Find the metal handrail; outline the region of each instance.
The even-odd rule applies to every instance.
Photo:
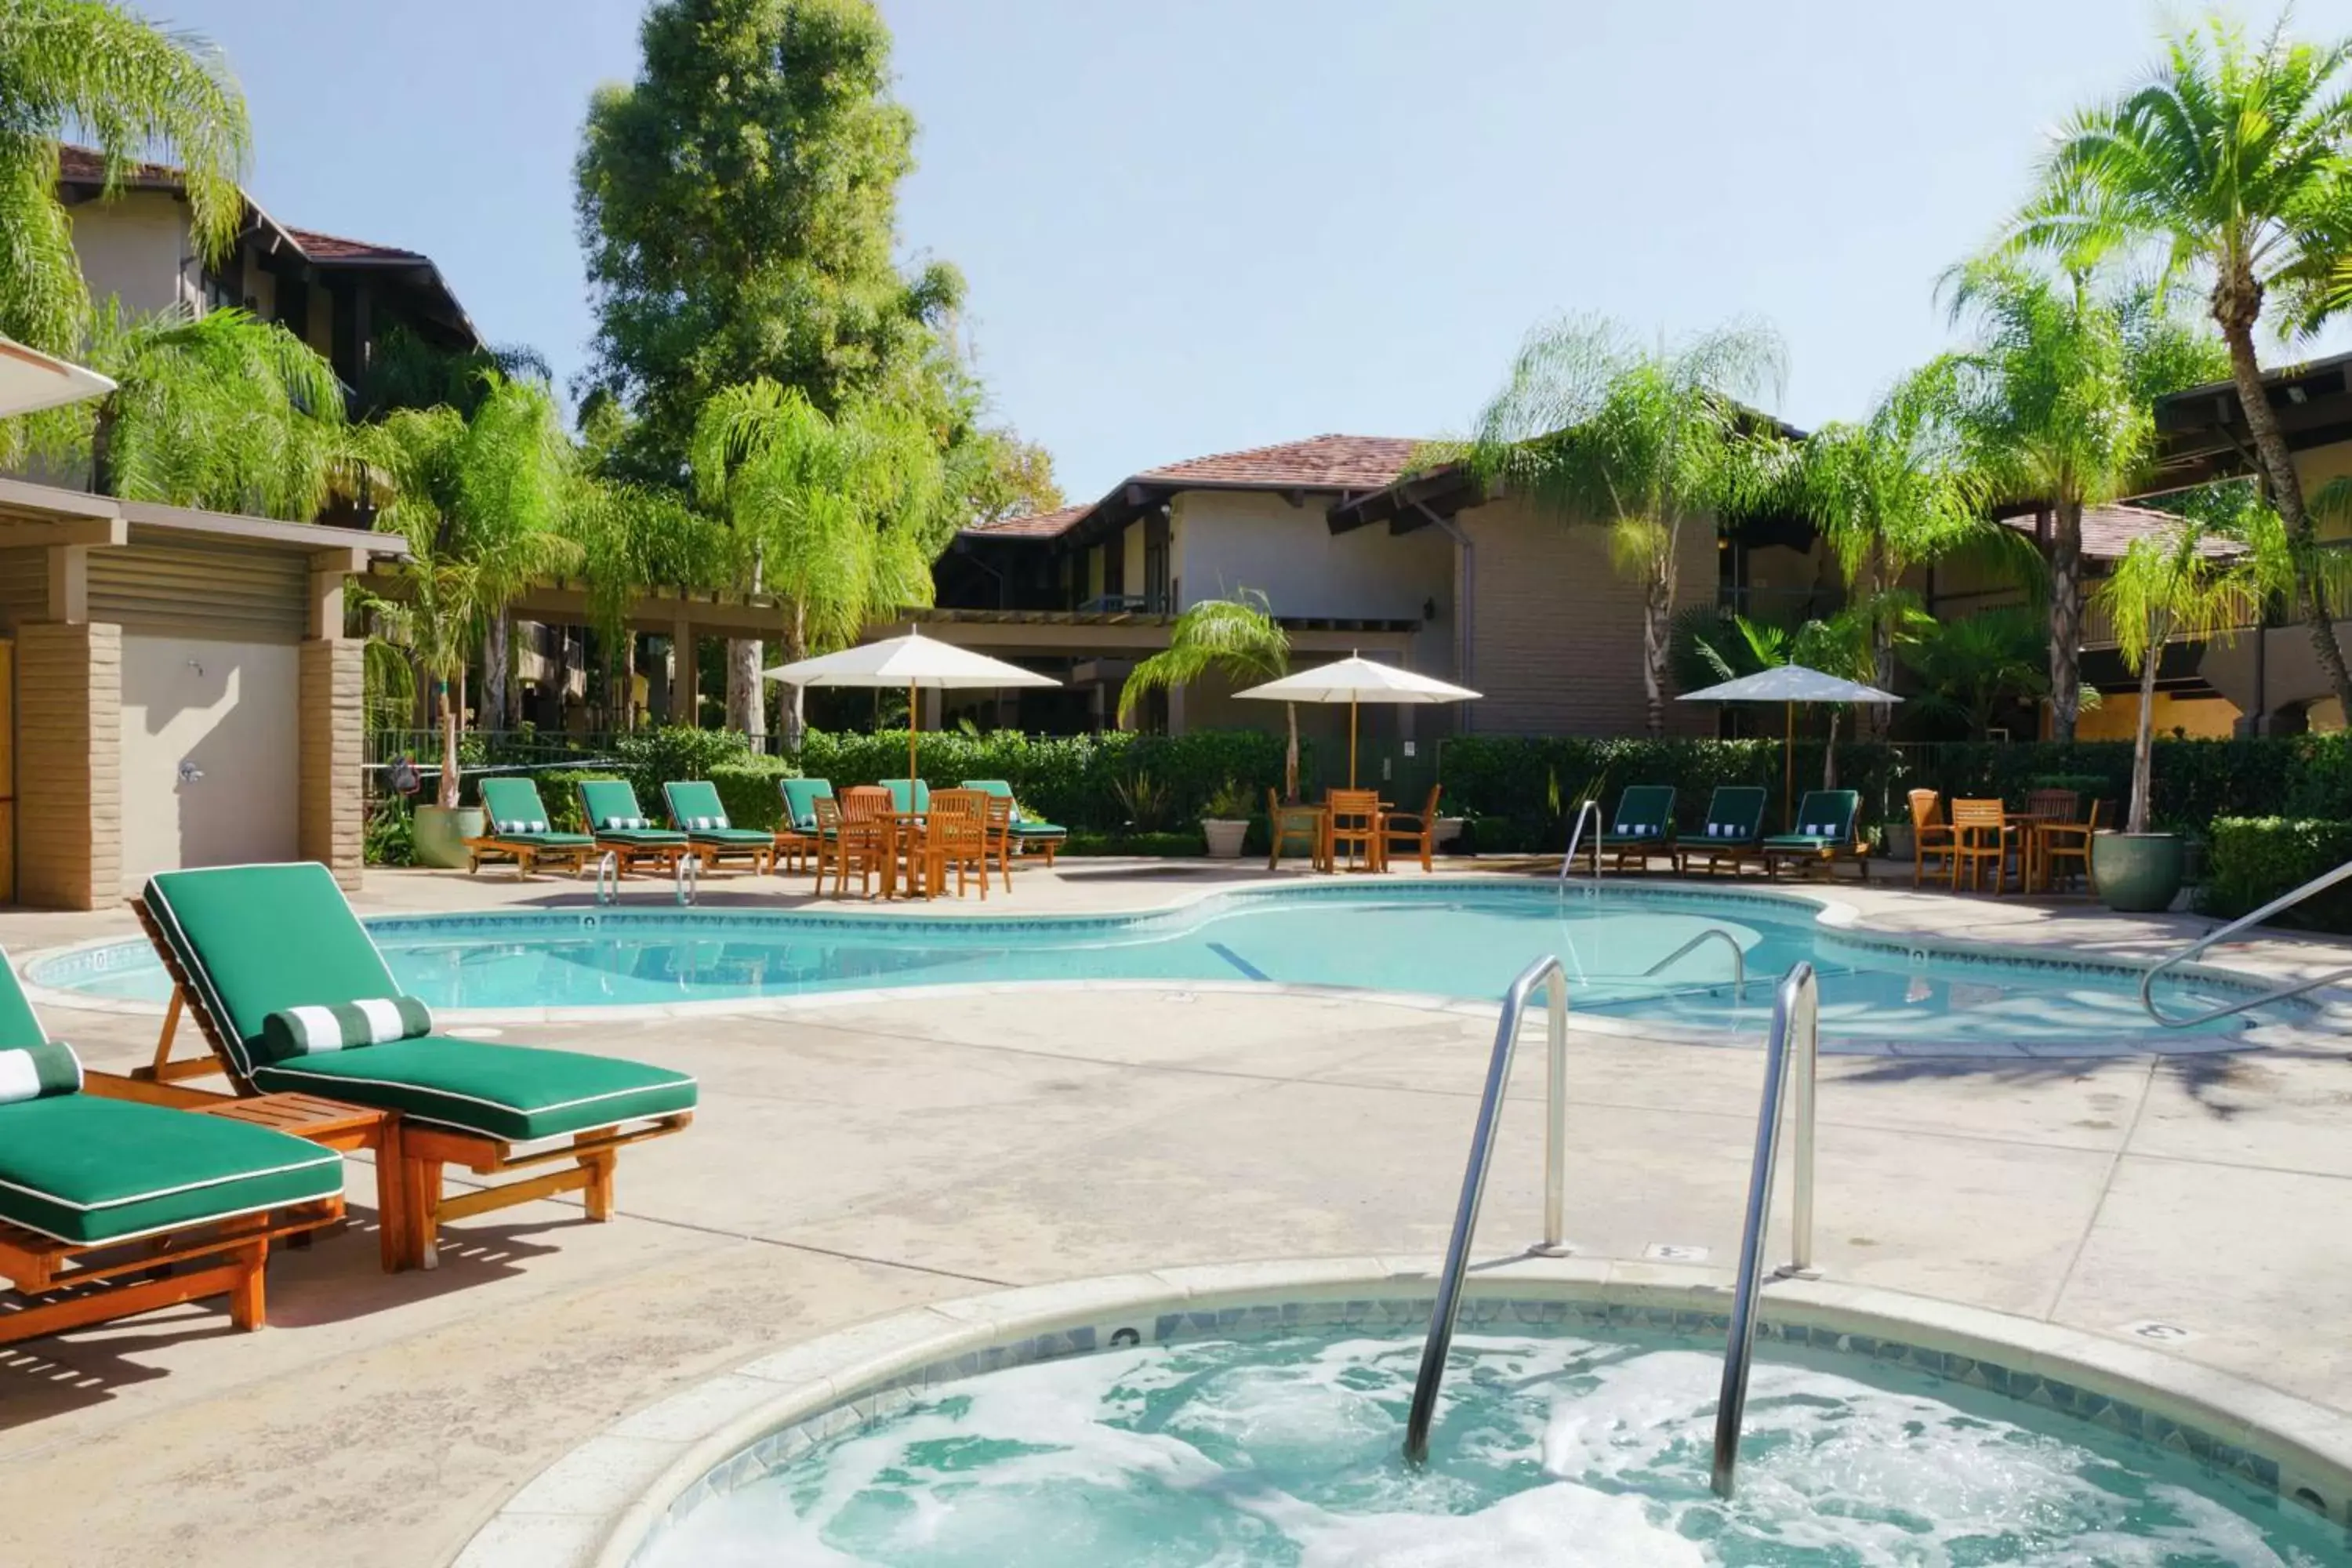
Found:
[[[698,893],[698,877],[701,867],[700,856],[683,852],[676,859],[676,901],[680,906],[688,906],[694,903]]]
[[[2151,994],[2157,977],[2171,967],[2186,962],[2226,938],[2352,878],[2352,860],[2307,882],[2282,897],[2207,934],[2142,973],[2138,994],[2143,1008],[2157,1024],[2167,1028],[2190,1028],[2352,978],[2352,967],[2335,970],[2315,978],[2295,982],[2246,999],[2185,1017],[2169,1017],[2158,1010]]]
[[[1722,941],[1729,949],[1733,957],[1735,997],[1744,1000],[1745,974],[1745,952],[1735,937],[1722,927],[1710,927],[1698,933],[1673,952],[1643,972],[1643,978],[1654,976],[1710,940]]]
[[[595,887],[595,902],[599,907],[616,902],[619,879],[617,852],[608,850],[599,858]]]
[[[1598,800],[1588,799],[1580,804],[1558,879],[1564,883],[1570,876],[1587,818],[1592,819],[1595,831],[1593,848],[1593,879],[1597,885],[1601,876],[1601,808]]]
[[[1779,1153],[1781,1113],[1792,1092],[1795,1103],[1793,1142],[1797,1165],[1791,1224],[1791,1261],[1779,1272],[1783,1276],[1811,1274],[1819,992],[1812,964],[1800,961],[1778,986],[1772,1028],[1768,1042],[1764,1093],[1759,1112],[1714,1440],[1711,1486],[1717,1497],[1730,1499],[1751,1366],[1765,1243]]]
[[[1544,1240],[1529,1251],[1547,1256],[1563,1256],[1567,1026],[1570,996],[1564,969],[1556,954],[1533,963],[1512,983],[1504,1001],[1443,1272],[1408,1418],[1403,1451],[1408,1462],[1418,1464],[1426,1459],[1430,1429],[1457,1318],[1470,1247],[1477,1221],[1522,1017],[1528,998],[1539,984],[1546,989],[1549,1044]]]

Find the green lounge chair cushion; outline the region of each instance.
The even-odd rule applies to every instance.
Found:
[[[16,977],[5,949],[0,949],[0,1047],[31,1046],[45,1043],[47,1037]]]
[[[1016,798],[1009,830],[1016,837],[1038,838],[1066,838],[1067,828],[1023,814]],[[976,790],[999,798],[1014,799],[1014,795],[1009,782],[1002,780],[962,780],[961,788]]]
[[[120,1240],[341,1194],[344,1187],[341,1154],[268,1129],[160,1106],[74,1094],[0,1106],[0,1218],[61,1241],[84,1245]]]
[[[663,832],[646,816],[631,784],[625,780],[582,780],[578,786],[584,822],[598,837],[633,843],[676,842],[675,836]],[[628,837],[649,832],[657,836],[651,839]]]
[[[882,786],[888,792],[894,811],[900,813],[928,814],[930,803],[930,791],[928,783],[922,780],[890,779],[881,781]]]
[[[594,836],[597,842],[636,847],[654,847],[680,846],[688,842],[687,836],[667,829],[655,828],[599,828]]]
[[[1767,797],[1764,789],[1751,786],[1719,786],[1711,796],[1706,820],[1698,837],[1719,847],[1738,847],[1754,842],[1759,837]]]
[[[786,822],[793,829],[806,834],[817,831],[815,802],[820,799],[833,799],[834,793],[829,780],[805,777],[796,777],[779,780],[780,795],[783,803]]]
[[[720,846],[765,847],[773,844],[773,834],[761,830],[733,827],[714,785],[707,781],[667,782],[664,786],[666,803],[674,824],[696,843]]]
[[[1802,834],[1773,835],[1763,840],[1763,847],[1769,848],[1814,851],[1835,848],[1843,846],[1846,840],[1841,837]]]
[[[291,1062],[264,1065],[254,1073],[256,1086],[268,1090],[302,1092],[401,1112],[409,1117],[517,1142],[542,1139],[695,1108],[698,1086],[690,1076],[624,1059],[586,1054],[428,1036]]]
[[[568,838],[582,844],[591,842],[583,836],[551,833],[551,819],[533,781],[525,777],[483,779],[478,787],[480,800],[495,837],[518,839]]]
[[[520,846],[542,849],[592,847],[595,841],[591,836],[574,833],[551,831],[537,832],[511,832],[500,830],[490,836],[495,843],[501,846]]]
[[[688,836],[693,842],[705,845],[765,847],[773,844],[773,834],[762,830],[721,826],[706,829],[689,829]]]
[[[418,1115],[509,1139],[547,1135],[520,1127],[576,1131],[695,1104],[695,1081],[686,1075],[619,1059],[429,1037],[362,1047],[261,1072],[249,1045],[269,1013],[299,1005],[327,1005],[397,994],[388,969],[330,873],[316,862],[163,872],[151,879],[143,898],[244,1070],[257,1087],[299,1087],[358,1103],[411,1109],[392,1097],[407,1087],[435,1108]]]

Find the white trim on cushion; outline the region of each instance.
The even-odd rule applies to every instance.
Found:
[[[245,1180],[278,1175],[341,1163],[340,1152],[325,1151],[322,1157],[263,1170],[246,1170],[201,1181],[110,1199],[95,1204],[80,1204],[47,1190],[0,1179],[0,1186],[78,1212],[93,1213]],[[183,1220],[181,1226],[197,1222]],[[336,1190],[342,1188],[339,1178]]]
[[[530,1107],[431,1087],[413,1080],[362,1078],[347,1074],[308,1073],[274,1063],[262,1069],[277,1075],[312,1079],[321,1083],[356,1084],[410,1091],[492,1108],[526,1117],[661,1089],[698,1085],[694,1078],[684,1075],[656,1084],[640,1085],[567,1100]],[[667,1112],[651,1112],[647,1115],[671,1114]]]
[[[288,1198],[209,1215],[197,1219],[180,1219],[163,1225],[93,1240],[84,1240],[62,1236],[20,1219],[9,1219],[9,1224],[70,1247],[93,1250],[189,1229],[195,1226],[206,1225],[316,1202],[341,1194],[340,1183],[335,1190],[304,1197]],[[224,1243],[223,1251],[231,1244]]]

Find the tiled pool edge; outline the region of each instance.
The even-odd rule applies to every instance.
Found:
[[[674,1520],[834,1433],[891,1413],[928,1384],[1123,1342],[1127,1331],[1154,1342],[1345,1321],[1409,1331],[1426,1321],[1435,1274],[1431,1261],[1360,1258],[1182,1268],[990,1293],[901,1312],[772,1352],[634,1413],[567,1454],[515,1493],[456,1558],[456,1568],[629,1568]],[[1937,1373],[2170,1447],[2352,1525],[2352,1416],[2137,1344],[1977,1308],[1830,1281],[1776,1281],[1765,1294],[1767,1335]],[[1686,1332],[1719,1330],[1728,1276],[1719,1270],[1579,1258],[1524,1258],[1479,1272],[1464,1309],[1470,1319],[1569,1326],[1580,1321]]]

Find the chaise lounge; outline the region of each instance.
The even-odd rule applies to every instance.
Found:
[[[1677,874],[1687,874],[1691,864],[1704,858],[1706,870],[1711,875],[1727,860],[1736,876],[1747,861],[1760,860],[1761,826],[1769,792],[1759,786],[1718,786],[1712,794],[1702,829],[1696,837],[1677,841],[1675,857]]]
[[[490,830],[481,837],[465,840],[470,875],[487,859],[513,858],[520,877],[530,877],[541,860],[566,864],[576,876],[599,851],[593,836],[552,830],[550,816],[534,783],[527,778],[483,779],[478,789]]]
[[[399,1114],[407,1262],[433,1268],[439,1224],[540,1197],[579,1190],[589,1219],[610,1217],[617,1152],[625,1145],[678,1131],[689,1123],[698,1092],[691,1076],[621,1058],[447,1037],[432,1032],[429,1014],[402,995],[383,959],[324,866],[302,863],[166,871],[152,878],[133,907],[221,1067],[240,1093],[303,1092]],[[522,1180],[444,1196],[441,1174],[450,1163],[489,1176],[549,1166]],[[288,1037],[326,1026],[330,1015],[341,1037],[289,1042]],[[352,1019],[364,1013],[367,1031],[354,1037]],[[375,1021],[397,1012],[396,1027]],[[288,1025],[297,1008],[311,1017]]]
[[[1622,790],[1614,816],[1595,841],[1595,866],[1605,855],[1617,868],[1646,869],[1653,855],[1673,856],[1675,789],[1666,785],[1634,785]]]
[[[1811,790],[1802,796],[1796,815],[1797,831],[1766,837],[1761,846],[1769,880],[1782,862],[1814,863],[1830,868],[1839,858],[1851,857],[1856,860],[1863,879],[1866,880],[1868,861],[1856,837],[1859,793],[1849,790]]]
[[[705,780],[665,783],[664,796],[675,829],[684,834],[706,868],[729,860],[748,860],[754,874],[765,874],[772,869],[776,849],[775,835],[770,831],[734,827],[713,783]]]
[[[28,1339],[225,1294],[234,1326],[252,1331],[266,1321],[265,1266],[271,1240],[334,1224],[343,1215],[342,1156],[289,1134],[236,1121],[103,1096],[101,1079],[87,1079],[70,1047],[47,1038],[0,952],[0,1275],[31,1303],[0,1312],[0,1344]]]
[[[689,839],[685,834],[656,826],[646,816],[631,784],[625,780],[583,780],[577,784],[583,820],[589,826],[598,853],[614,854],[619,873],[625,876],[640,860],[650,861],[657,870],[669,870],[689,848]]]
[[[1053,823],[1026,816],[1020,808],[1010,783],[1002,779],[962,780],[962,788],[977,791],[1013,803],[1008,829],[1011,844],[1023,854],[1042,853],[1049,869],[1054,864],[1055,854],[1068,837],[1067,829]]]

